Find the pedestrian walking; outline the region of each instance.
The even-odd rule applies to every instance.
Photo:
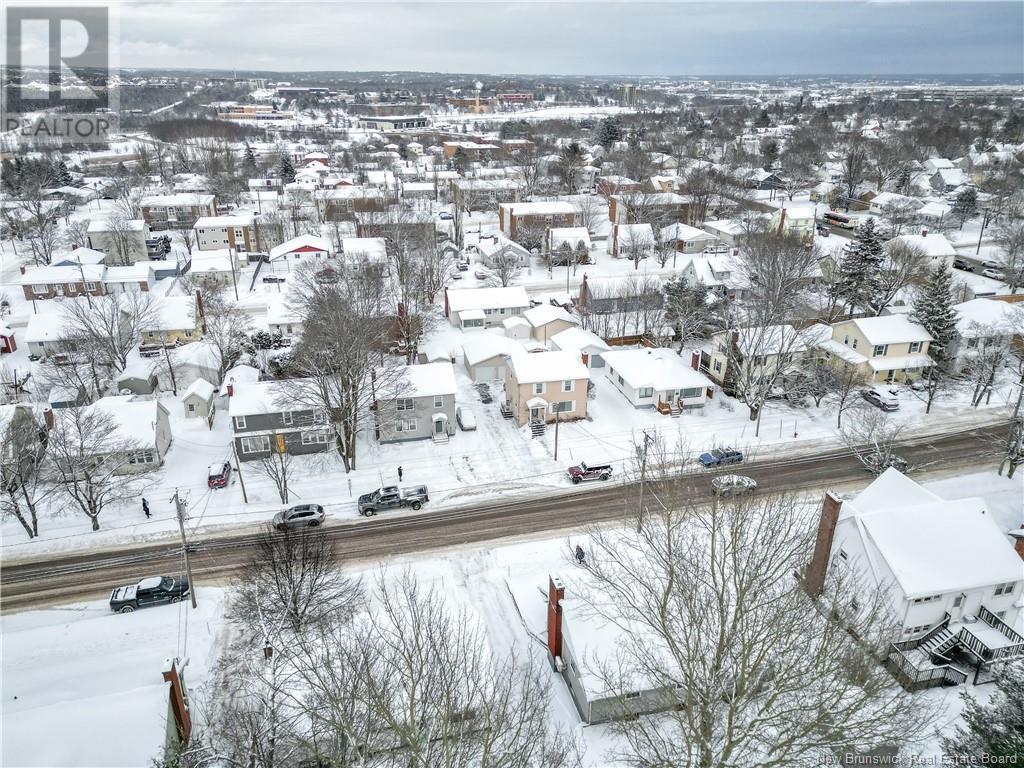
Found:
[[[151,518],[151,514],[147,500],[143,497],[141,500],[142,506],[143,511],[147,519]]]
[[[575,558],[578,564],[582,566],[585,562],[585,553],[583,548],[578,544],[575,548]]]
[[[401,465],[399,465],[397,471],[399,482],[401,482],[403,478],[403,469]]]

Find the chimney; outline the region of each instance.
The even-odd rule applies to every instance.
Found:
[[[693,351],[691,354],[691,366],[694,371],[699,371],[700,367],[701,357],[701,353],[698,351]]]
[[[164,681],[170,683],[170,704],[180,742],[185,746],[189,743],[191,731],[191,719],[185,696],[184,686],[174,660],[167,659],[165,663],[165,669],[162,674]]]
[[[1010,532],[1010,536],[1014,539],[1014,549],[1019,556],[1024,560],[1024,524],[1021,528]]]
[[[26,274],[26,265],[22,264],[20,267],[20,272],[22,275]]]
[[[928,233],[928,229],[926,228],[922,228],[921,232],[921,236],[923,237],[927,237]]]
[[[233,396],[234,383],[232,379],[227,384],[226,388],[227,394],[229,398]]]
[[[813,598],[817,598],[822,594],[830,560],[834,534],[843,500],[830,491],[825,494],[812,559],[805,572],[804,587],[808,594]]]
[[[204,334],[206,332],[204,306],[200,290],[196,289],[195,293],[196,301],[196,307],[201,327]]]
[[[786,210],[784,207],[780,209],[780,220],[777,234],[780,236],[784,233],[785,222],[786,218]]]
[[[48,431],[54,427],[54,415],[52,409],[49,407],[45,407],[43,410],[44,422]]]
[[[552,662],[562,654],[562,610],[561,601],[565,595],[565,588],[559,577],[549,577],[548,611],[547,626],[547,643]]]

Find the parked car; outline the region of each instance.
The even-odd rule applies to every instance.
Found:
[[[267,275],[262,278],[262,282],[266,284],[274,284],[287,282],[284,276],[271,275]]]
[[[477,429],[477,424],[474,412],[468,408],[459,405],[456,410],[456,420],[460,428],[464,431],[473,431]]]
[[[430,501],[426,485],[400,488],[396,486],[388,486],[360,496],[357,503],[359,514],[366,516],[374,516],[377,511],[402,507],[410,507],[414,510],[419,510],[425,502]]]
[[[290,507],[277,513],[272,520],[272,525],[279,530],[306,527],[317,527],[325,521],[325,512],[322,506],[318,504],[302,504]]]
[[[190,594],[190,587],[187,577],[154,576],[145,578],[134,584],[118,587],[111,591],[109,604],[112,611],[122,613],[130,613],[140,608],[163,604],[179,602]]]
[[[702,252],[705,254],[717,254],[728,253],[730,250],[730,246],[723,244],[707,245]]]
[[[741,495],[756,490],[758,484],[754,479],[746,476],[730,474],[716,476],[711,483],[713,493],[718,496],[725,497]]]
[[[984,259],[980,261],[984,268],[994,269],[998,269],[1001,265],[999,263],[991,259]]]
[[[454,270],[450,272],[450,278],[453,280],[462,280],[463,276],[460,271]]]
[[[479,269],[474,272],[475,279],[480,280],[485,280],[490,277],[490,273],[485,270]]]
[[[460,272],[469,271],[469,263],[465,261],[460,261],[457,266],[457,267]]]
[[[954,268],[964,271],[971,272],[975,272],[975,267],[969,262],[963,259],[957,258],[954,261]]]
[[[901,472],[906,472],[909,468],[909,462],[899,455],[892,453],[884,453],[877,451],[873,451],[861,456],[865,469],[876,474],[880,474],[887,469],[891,467],[896,469]]]
[[[867,401],[884,411],[894,411],[899,409],[899,402],[897,397],[892,390],[876,387],[872,387],[861,392],[862,397]]]
[[[831,231],[826,226],[818,224],[816,228],[817,235],[824,237],[828,237],[831,235]]]
[[[231,469],[230,462],[226,462],[211,464],[208,470],[208,488],[223,488],[228,485]]]
[[[1000,281],[1004,280],[1004,272],[998,269],[988,268],[982,270],[981,274],[986,277]]]
[[[611,477],[613,470],[611,463],[606,461],[594,462],[587,462],[581,461],[579,465],[569,467],[567,472],[573,484],[578,484],[583,481],[588,480],[599,480],[606,481]]]
[[[705,467],[721,466],[730,464],[741,463],[744,458],[743,454],[738,450],[726,447],[724,448],[719,448],[700,454],[699,459],[700,463]]]
[[[449,212],[440,212],[437,217],[442,220],[453,220],[453,214]]]

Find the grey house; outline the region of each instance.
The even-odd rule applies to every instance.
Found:
[[[446,443],[455,432],[456,385],[453,365],[449,361],[417,365],[378,369],[376,373],[377,393],[374,409],[377,420],[376,432],[379,442],[387,443],[430,438],[437,442]]]
[[[240,461],[249,461],[264,458],[275,452],[297,455],[321,452],[330,449],[333,444],[331,429],[326,411],[298,406],[295,400],[294,388],[299,382],[261,382],[235,383],[228,385],[228,414],[231,420],[235,453]]]

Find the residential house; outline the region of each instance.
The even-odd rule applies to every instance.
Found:
[[[620,277],[606,277],[590,278],[585,274],[580,287],[577,305],[581,314],[596,315],[660,309],[664,302],[661,277],[643,272]]]
[[[499,178],[495,179],[466,178],[457,178],[450,181],[453,206],[468,211],[492,211],[502,204],[518,203],[521,198],[524,183],[516,179]]]
[[[1001,351],[1008,353],[1015,347],[1019,350],[1024,344],[1024,306],[987,298],[976,298],[954,306],[957,316],[957,336],[947,347],[945,351],[949,360],[948,369],[958,372],[970,367],[973,358],[980,354],[997,354]]]
[[[402,237],[411,242],[435,245],[437,233],[434,217],[426,212],[415,212],[403,213],[399,216],[393,216],[388,212],[371,212],[354,213],[356,224],[356,233],[358,238],[385,238]]]
[[[792,325],[782,324],[760,327],[751,327],[722,331],[712,335],[712,349],[709,357],[708,375],[728,393],[735,390],[735,382],[764,380],[778,376],[783,379],[798,372],[802,360],[814,338],[810,335],[797,331]]]
[[[605,367],[604,355],[612,348],[593,332],[574,326],[548,337],[548,343],[552,350],[577,353],[584,364],[591,369]]]
[[[252,213],[231,215],[204,217],[197,219],[193,227],[199,250],[217,250],[229,248],[242,253],[261,250],[257,227],[256,218]]]
[[[128,266],[113,266],[107,267],[103,278],[104,290],[106,294],[139,293],[150,292],[158,278],[153,267],[154,262],[140,261]]]
[[[506,400],[503,406],[503,412],[515,420],[517,425],[550,423],[556,420],[573,420],[587,418],[587,392],[590,378],[589,371],[577,353],[562,351],[542,352],[513,354],[509,357],[504,382]]]
[[[814,207],[800,206],[794,207],[777,209],[772,215],[769,221],[769,230],[775,233],[799,238],[806,241],[812,240],[815,233],[816,215]]]
[[[614,223],[606,241],[607,252],[617,258],[623,258],[631,260],[644,259],[653,254],[656,245],[652,225],[647,223],[636,224]]]
[[[270,249],[269,254],[269,262],[274,266],[283,263],[287,265],[295,264],[310,260],[324,260],[332,254],[333,248],[330,242],[324,238],[309,234],[303,234],[288,240]]]
[[[636,181],[625,176],[617,175],[599,176],[596,185],[596,193],[607,199],[614,195],[621,195],[641,191],[643,185]]]
[[[946,500],[893,469],[889,468],[853,498],[845,500],[829,492],[823,502],[814,553],[805,575],[805,587],[812,596],[828,599],[831,580],[841,579],[858,590],[850,605],[835,606],[840,613],[872,611],[872,616],[896,626],[888,652],[889,667],[908,689],[965,682],[972,667],[978,673],[999,662],[1024,657],[1024,638],[1014,630],[1024,594],[1024,565],[981,497]],[[883,599],[879,610],[876,593]]]
[[[239,271],[245,266],[244,255],[229,248],[215,250],[193,252],[188,273],[194,284],[205,289],[213,290],[219,288],[231,289],[240,279]]]
[[[107,267],[102,264],[83,264],[75,266],[45,266],[33,267],[21,266],[21,275],[19,279],[26,301],[32,301],[81,296],[98,296],[105,293],[104,279]]]
[[[716,243],[718,238],[703,230],[681,223],[675,223],[661,228],[660,233],[661,242],[674,243],[675,250],[680,253],[689,254],[701,253],[704,249]]]
[[[530,265],[530,252],[515,242],[500,234],[495,234],[488,237],[481,237],[475,245],[467,246],[467,250],[471,251],[475,250],[479,255],[482,263],[490,269],[495,269],[499,265],[513,264],[519,269],[527,269]]]
[[[348,186],[318,192],[315,196],[316,204],[324,221],[331,222],[351,220],[354,214],[362,212],[381,212],[387,209],[387,199],[382,191],[375,188],[360,186]]]
[[[541,241],[546,230],[555,227],[575,227],[580,225],[580,213],[572,203],[564,201],[544,201],[537,202],[503,203],[498,206],[499,228],[502,234],[514,241],[534,240]]]
[[[299,379],[286,381],[232,381],[227,384],[228,402],[228,414],[231,420],[234,448],[237,459],[243,462],[267,458],[274,452],[301,455],[326,451],[332,447],[333,439],[327,412],[322,409],[310,407],[296,400],[296,390],[306,385],[307,381]]]
[[[214,385],[205,379],[197,378],[188,387],[180,398],[186,418],[203,418],[212,424],[216,408],[214,400],[216,391]]]
[[[97,265],[103,265],[106,261],[106,254],[100,251],[85,247],[79,247],[66,254],[58,254],[54,256],[49,266],[59,267],[64,266]]]
[[[685,359],[671,349],[663,348],[616,349],[604,353],[606,379],[636,408],[654,408],[662,413],[677,416],[684,411],[703,407],[713,394],[715,387],[714,383],[692,365],[692,359]],[[699,354],[696,359],[699,367]]]
[[[419,365],[405,366],[397,370],[392,368],[377,369],[375,376],[377,391],[377,398],[374,405],[377,438],[382,444],[429,438],[445,444],[456,432],[456,383],[453,364],[449,362],[436,362]]]
[[[150,237],[149,227],[143,219],[122,221],[113,224],[108,220],[90,220],[87,230],[88,247],[104,253],[106,257],[105,263],[109,265],[124,265],[148,259],[147,241]]]
[[[120,394],[148,395],[153,393],[157,390],[159,382],[158,373],[162,363],[159,359],[149,358],[144,358],[135,351],[128,356],[125,367],[114,378],[113,382],[115,390]]]
[[[201,339],[204,332],[201,298],[197,291],[196,295],[176,296],[167,296],[157,300],[153,314],[141,328],[143,348],[180,345]]]
[[[105,443],[93,447],[98,449],[97,459],[108,461],[113,467],[111,471],[116,475],[130,475],[155,469],[162,465],[164,457],[172,442],[169,412],[160,401],[126,396],[106,396],[89,405],[80,408],[89,414],[109,419],[114,428],[103,438]],[[72,407],[46,412],[47,424],[52,427],[61,421],[75,418]],[[72,438],[76,431],[72,425],[67,433]]]
[[[926,257],[928,266],[934,270],[943,265],[948,269],[952,270],[957,253],[954,247],[942,233],[929,233],[928,229],[922,229],[920,235],[901,235],[886,242],[886,248],[891,248],[895,243],[918,250]]]
[[[532,338],[538,341],[546,343],[549,339],[560,332],[577,326],[580,322],[563,308],[549,303],[547,304],[540,304],[523,312],[522,316],[530,325]]]
[[[927,352],[932,338],[922,325],[914,322],[904,315],[889,315],[840,321],[832,325],[831,345],[827,342],[820,347],[833,355],[844,364],[853,365],[860,369],[866,378],[873,382],[912,381],[920,377],[926,368],[933,364]],[[840,344],[847,349],[839,350],[835,344]]]
[[[215,196],[211,194],[178,193],[178,194],[148,196],[143,198],[140,203],[143,218],[152,231],[191,229],[199,218],[216,216]]]
[[[496,332],[484,332],[467,336],[463,341],[461,347],[463,363],[471,379],[475,382],[504,381],[506,372],[508,359],[511,355],[524,352],[523,346],[513,338]]]
[[[547,230],[545,238],[545,249],[553,265],[562,266],[574,263],[589,263],[592,245],[589,232],[586,227],[553,227]]]
[[[464,330],[499,326],[505,318],[522,315],[530,306],[530,301],[524,288],[517,286],[464,289],[445,289],[445,315],[453,325]]]
[[[700,225],[703,229],[714,236],[719,240],[729,246],[735,246],[739,245],[740,241],[744,236],[746,232],[742,222],[731,219],[724,219],[720,220],[705,221]]]
[[[962,169],[955,167],[949,168],[938,168],[929,178],[929,182],[933,188],[940,193],[950,193],[971,182],[969,177]]]
[[[269,333],[279,335],[286,344],[291,344],[301,335],[303,324],[303,317],[287,294],[280,294],[268,293],[266,317],[267,327]]]
[[[387,273],[388,267],[387,240],[382,237],[362,237],[358,238],[342,238],[342,256],[346,265],[356,271],[364,271],[371,268]]]
[[[62,306],[57,305],[50,311],[41,311],[30,315],[24,335],[24,339],[30,359],[40,359],[66,363],[77,351],[76,332],[70,327]]]
[[[36,420],[32,406],[22,403],[0,404],[0,488],[7,489],[15,487],[15,478],[20,475],[26,476],[35,471],[36,463],[43,457],[14,452],[23,444],[15,436],[27,433],[27,429],[37,433],[43,428]]]
[[[870,202],[868,210],[874,216],[884,216],[893,210],[900,210],[909,213],[917,212],[924,204],[920,199],[891,192],[880,192]]]
[[[644,222],[663,226],[676,222],[686,222],[690,215],[691,198],[672,192],[661,192],[655,193],[638,192],[625,194],[615,194],[609,197],[609,219],[612,223],[623,224],[640,223]]]
[[[731,300],[743,299],[750,290],[750,279],[740,259],[731,254],[696,254],[691,257],[681,271],[681,276],[685,283],[691,287],[703,285],[717,296]]]

